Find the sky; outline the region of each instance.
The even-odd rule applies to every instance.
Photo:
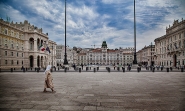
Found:
[[[93,48],[95,44],[95,48],[101,47],[102,42],[106,41],[109,49],[119,48],[134,47],[134,0],[66,0],[66,17],[67,15],[66,24],[66,29],[67,45],[72,48],[74,46],[84,48]],[[65,0],[0,0],[0,17],[6,20],[7,15],[10,19],[10,20],[14,22],[24,22],[24,20],[28,20],[29,23],[33,25],[43,29],[43,33],[48,33],[49,39],[55,42],[59,45],[64,45],[65,35]],[[172,26],[174,20],[182,21],[183,17],[185,20],[185,0],[135,0],[136,22],[136,50],[138,51],[144,47],[154,43],[155,38],[165,35],[166,27]]]

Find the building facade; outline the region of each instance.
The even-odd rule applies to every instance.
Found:
[[[166,28],[166,33],[165,35],[155,39],[155,51],[156,61],[157,65],[161,65],[169,67],[178,67],[182,65],[185,65],[185,19],[184,21],[182,17],[182,20],[179,22],[178,20],[174,20],[173,25]]]
[[[64,45],[57,45],[56,48],[56,52],[57,50],[56,54],[56,58],[57,66],[62,66],[64,62],[65,47]],[[67,60],[69,65],[76,64],[77,52],[71,48],[67,46],[66,46]]]
[[[49,64],[51,65],[55,65],[54,59],[56,59],[56,43],[50,40],[49,41],[48,33],[44,34],[43,32],[42,34],[42,28],[38,29],[36,26],[32,25],[26,20],[24,22],[16,23],[5,21],[2,19],[0,19],[0,67],[2,69],[16,68],[20,68],[23,66],[27,68],[33,68],[37,67],[44,68]],[[51,52],[50,54],[47,50],[43,51],[40,50],[40,46],[46,47],[48,46]]]
[[[93,48],[85,49],[81,49],[83,50],[79,52],[77,56],[78,56],[77,59],[77,64],[90,65],[123,65],[132,64],[133,60],[133,56],[134,48],[118,49],[109,49],[108,50],[106,41],[103,41],[101,48],[91,49]]]
[[[146,46],[137,52],[137,60],[138,64],[149,66],[147,65],[155,65],[156,64],[155,61],[156,57],[154,56],[155,54],[155,45],[148,45],[150,46]]]

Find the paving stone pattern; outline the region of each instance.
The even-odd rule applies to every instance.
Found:
[[[45,75],[41,71],[40,73],[34,72],[12,72],[0,72],[0,79],[1,82],[0,87],[0,111],[185,111],[185,72],[139,72],[141,73],[133,72],[126,73],[120,72],[110,72],[112,73],[104,72],[80,72],[82,73],[74,72],[53,72],[52,75],[56,93],[52,93],[50,89],[47,89],[48,92],[44,93],[43,91],[44,83],[44,79]]]

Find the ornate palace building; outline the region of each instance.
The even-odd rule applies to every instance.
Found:
[[[182,19],[182,21],[174,20],[173,25],[166,28],[166,34],[163,36],[155,39],[155,53],[156,59],[155,63],[158,65],[163,65],[168,67],[170,66],[175,67],[179,67],[181,65],[185,65],[185,20]]]
[[[55,52],[56,47],[56,43],[50,40],[49,41],[48,33],[44,34],[43,32],[42,34],[42,28],[38,29],[36,26],[32,25],[26,20],[24,22],[16,23],[5,21],[2,19],[0,19],[0,68],[2,69],[19,68],[19,69],[23,66],[27,68],[33,68],[37,67],[44,68],[49,64],[54,66],[57,64],[53,61],[56,61],[56,50]],[[46,48],[48,46],[50,50],[50,54],[49,51],[42,51],[40,50],[40,46],[42,46]]]
[[[108,50],[106,41],[103,41],[101,48],[91,49],[93,48],[82,49],[78,55],[77,60],[77,64],[82,64],[86,65],[90,64],[99,65],[123,65],[132,64],[133,60],[133,56],[134,48],[130,48],[122,49],[123,48],[117,49],[109,49]]]

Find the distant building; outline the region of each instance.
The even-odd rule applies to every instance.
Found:
[[[155,55],[154,57],[155,51],[155,45],[148,45],[150,46],[146,46],[137,52],[137,60],[138,64],[147,65],[155,65]]]
[[[56,58],[57,66],[62,66],[64,62],[65,47],[64,45],[57,45],[56,48]],[[77,52],[71,48],[67,46],[66,49],[67,56],[67,60],[69,65],[76,64],[76,62]]]
[[[156,59],[155,63],[158,65],[161,65],[169,67],[169,66],[176,67],[180,66],[181,65],[185,65],[185,20],[182,19],[182,21],[174,20],[173,25],[166,28],[166,33],[165,35],[155,39],[155,52]]]
[[[103,41],[102,46],[101,44],[101,48],[94,48],[96,49],[89,48],[83,49],[79,52],[77,56],[78,56],[77,59],[77,64],[82,64],[87,65],[91,64],[92,65],[123,65],[132,64],[133,60],[133,56],[134,48],[118,49],[109,49],[108,50],[106,41]]]
[[[19,68],[19,69],[23,66],[27,68],[33,68],[37,67],[44,68],[49,64],[51,65],[55,65],[55,56],[56,50],[55,52],[56,47],[56,43],[50,40],[49,41],[48,33],[44,34],[43,32],[42,34],[42,28],[38,29],[36,26],[32,25],[26,20],[24,22],[16,23],[5,21],[2,19],[0,19],[0,67],[2,69]],[[45,50],[46,51],[40,51],[40,46],[46,47],[47,45],[49,48],[51,53]]]

